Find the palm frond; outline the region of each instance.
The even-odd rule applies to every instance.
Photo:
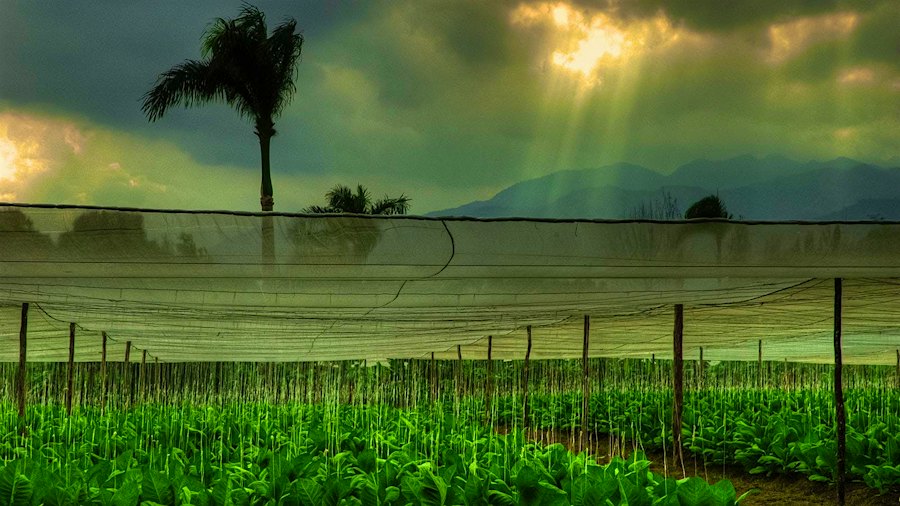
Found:
[[[143,97],[142,111],[147,115],[151,122],[161,118],[170,107],[180,104],[189,107],[217,99],[226,99],[226,94],[224,90],[214,78],[214,73],[208,61],[187,60],[160,75],[155,85]]]
[[[296,33],[296,20],[290,19],[274,28],[271,35],[266,41],[266,53],[271,59],[269,82],[271,86],[270,96],[271,100],[270,107],[273,115],[278,115],[290,102],[296,90],[295,80],[300,59],[304,40],[302,34]]]
[[[370,211],[370,214],[377,215],[402,215],[408,212],[411,199],[402,194],[401,196],[396,198],[391,198],[386,196],[372,204]]]

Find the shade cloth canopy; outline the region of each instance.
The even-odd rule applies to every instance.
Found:
[[[403,358],[457,358],[457,345],[465,359],[486,358],[488,334],[493,336],[493,358],[523,359],[527,326],[534,328],[532,358],[581,358],[583,315],[592,316],[590,356],[671,358],[672,305],[685,305],[685,357],[692,357],[702,345],[709,360],[757,360],[757,342],[762,339],[765,359],[819,362],[832,361],[832,278],[844,277],[845,361],[849,363],[892,363],[900,343],[900,222],[819,223],[694,220],[687,222],[389,217],[141,210],[86,207],[1,204],[0,209],[0,361],[17,361],[21,303],[29,302],[28,361],[67,361],[69,321],[77,323],[76,361],[100,360],[101,330],[109,333],[109,360],[123,360],[126,341],[158,361],[291,361]]]

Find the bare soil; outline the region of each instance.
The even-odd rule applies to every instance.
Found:
[[[741,466],[705,464],[702,459],[688,452],[685,453],[684,469],[674,463],[672,454],[664,455],[662,451],[649,451],[638,448],[643,451],[651,462],[651,470],[657,473],[681,478],[687,476],[700,476],[712,484],[724,478],[732,482],[739,496],[748,490],[757,489],[756,493],[747,497],[741,504],[746,506],[769,505],[788,505],[805,506],[837,504],[837,491],[834,485],[811,481],[801,474],[782,475],[748,474]],[[882,495],[864,483],[850,482],[846,488],[846,506],[868,506],[897,505],[900,501],[900,490],[892,490]],[[607,462],[614,456],[631,454],[634,445],[613,441],[606,435],[594,435],[584,445],[599,463]],[[560,443],[577,452],[580,446],[577,436],[569,431],[554,430],[550,431],[531,431],[526,435],[529,439],[547,444]],[[508,432],[503,428],[498,428],[498,432]]]

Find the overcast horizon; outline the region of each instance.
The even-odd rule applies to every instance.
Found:
[[[276,122],[277,135],[272,142],[272,171],[276,211],[289,212],[324,202],[324,193],[335,184],[366,185],[377,196],[406,194],[412,198],[412,213],[418,214],[488,198],[513,183],[558,171],[632,162],[664,173],[694,159],[723,159],[746,154],[786,156],[801,161],[848,157],[879,164],[900,157],[900,4],[891,0],[834,2],[778,1],[739,4],[722,11],[715,2],[477,2],[258,2],[273,27],[288,15],[295,18],[305,37],[295,99]],[[166,208],[259,210],[259,148],[250,123],[224,104],[172,110],[159,121],[150,124],[141,112],[141,98],[161,72],[185,60],[200,57],[200,35],[215,17],[236,17],[241,2],[70,4],[5,2],[0,40],[0,201]]]

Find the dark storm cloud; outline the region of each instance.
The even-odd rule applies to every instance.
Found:
[[[777,153],[803,158],[830,158],[843,154],[885,159],[896,155],[898,121],[900,8],[895,0],[876,2],[666,2],[647,0],[578,3],[570,13],[581,26],[554,19],[552,9],[567,4],[530,1],[438,1],[402,0],[387,2],[267,2],[260,4],[273,26],[285,16],[295,16],[306,37],[296,97],[277,122],[272,154],[276,201],[300,207],[334,183],[382,185],[414,196],[414,211],[421,212],[477,198],[516,181],[557,170],[598,166],[624,160],[664,169],[695,158]],[[253,179],[258,177],[258,147],[250,124],[225,105],[171,110],[162,120],[149,125],[140,111],[140,99],[159,73],[184,60],[199,57],[200,36],[212,18],[236,16],[240,4],[199,3],[141,4],[14,4],[11,15],[0,18],[0,105],[78,119],[108,129],[103,149],[95,147],[91,160],[107,164],[118,162],[143,188],[162,181],[168,170],[211,174],[222,165]],[[577,50],[587,35],[606,30],[631,44],[622,56],[597,56],[596,67],[585,75],[552,62]],[[117,135],[128,133],[128,148],[146,150],[130,157],[112,149]],[[539,19],[514,20],[523,8]],[[116,184],[131,184],[121,174]]]
[[[0,76],[0,97],[6,101],[81,116],[104,125],[144,131],[151,135],[165,135],[172,139],[183,139],[200,160],[216,163],[237,158],[244,162],[254,161],[256,153],[229,149],[235,134],[252,136],[250,128],[225,106],[200,108],[188,111],[172,110],[165,120],[165,129],[148,124],[140,109],[142,95],[151,87],[159,73],[186,59],[199,59],[201,34],[215,17],[234,17],[239,13],[241,2],[210,2],[22,2],[5,6],[0,21],[0,60],[4,63]],[[315,41],[325,38],[335,26],[366,17],[369,3],[329,1],[285,2],[260,2],[271,28],[288,16],[296,18],[306,37]],[[216,131],[210,131],[209,124],[217,125]]]

